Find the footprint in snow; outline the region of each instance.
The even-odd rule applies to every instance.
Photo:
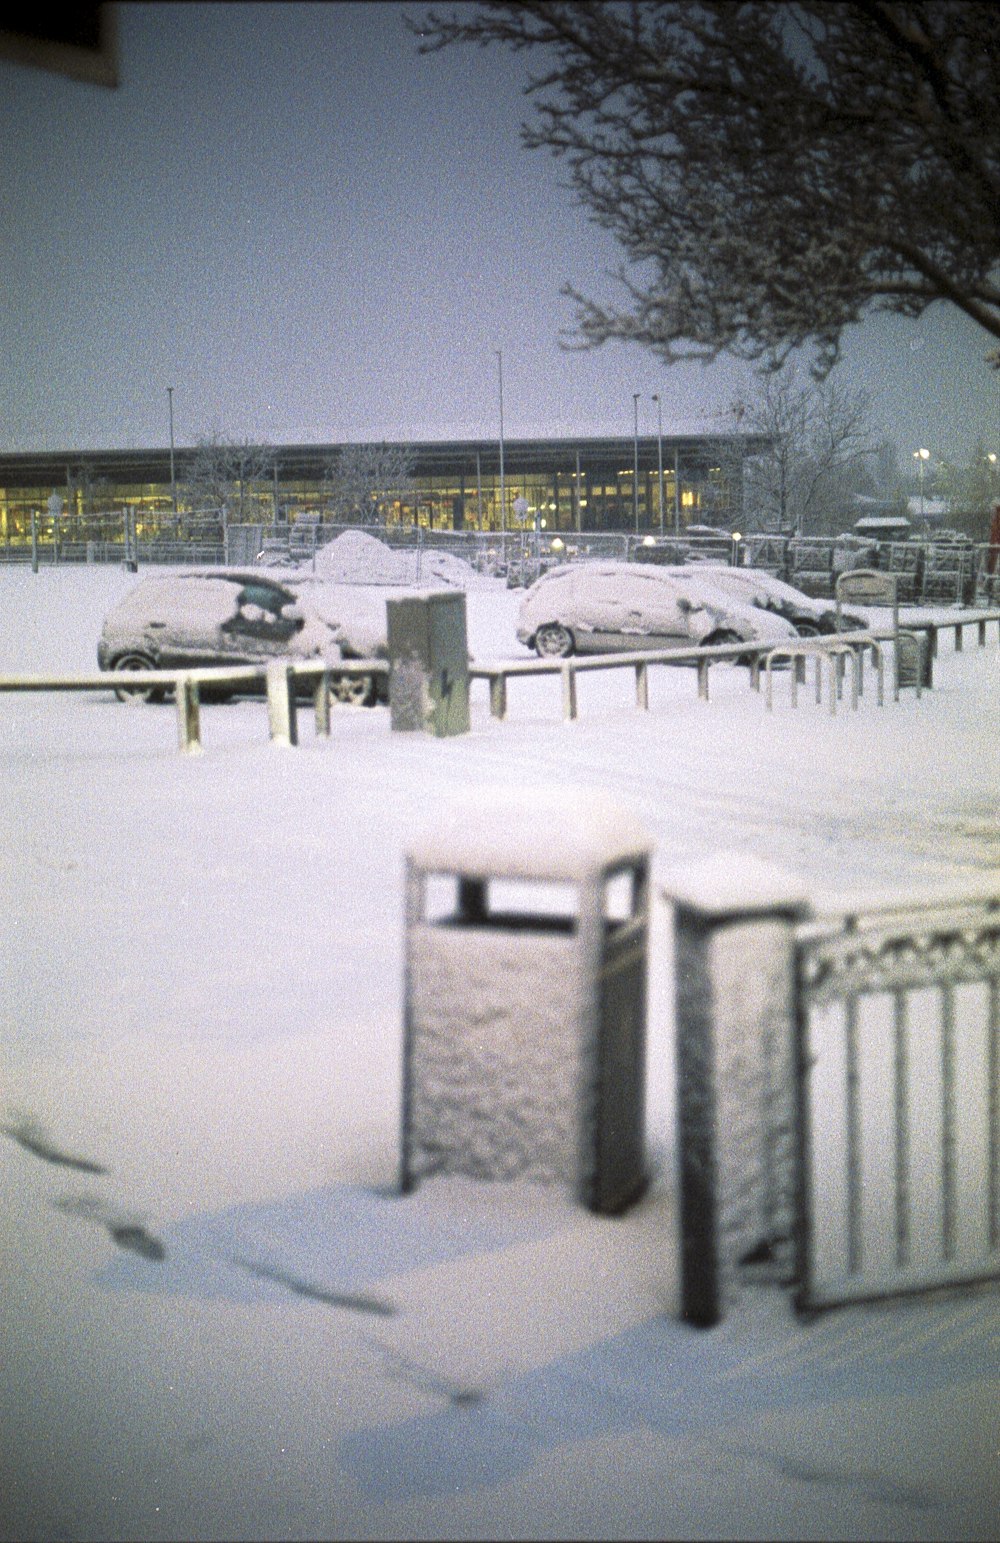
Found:
[[[90,1196],[66,1196],[52,1202],[55,1208],[65,1214],[77,1217],[103,1227],[116,1245],[153,1262],[161,1262],[168,1256],[164,1244],[144,1227],[138,1218],[116,1211],[101,1200]]]
[[[37,1158],[49,1163],[96,1175],[105,1175],[108,1170],[92,1160],[71,1154],[59,1148],[37,1120],[26,1114],[10,1117],[0,1127],[0,1132]]]

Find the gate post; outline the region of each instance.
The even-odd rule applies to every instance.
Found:
[[[790,1257],[796,1185],[793,926],[809,912],[801,887],[786,872],[737,853],[679,870],[663,887],[664,898],[673,904],[682,1318],[706,1328],[721,1320],[736,1291],[739,1264]]]

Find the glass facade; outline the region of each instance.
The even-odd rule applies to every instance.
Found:
[[[406,459],[412,468],[403,487],[371,489],[378,525],[443,531],[671,533],[695,522],[735,528],[742,516],[742,460],[756,445],[754,436],[683,438],[517,440],[503,445],[503,478],[498,441],[453,441],[380,447]],[[99,539],[104,524],[118,532],[127,508],[140,535],[171,526],[182,540],[186,523],[222,518],[220,507],[188,499],[185,480],[196,451],[180,448],[175,451],[173,483],[170,453],[162,450],[0,455],[0,541],[8,546],[31,541],[32,525],[57,523],[68,539]],[[329,470],[342,445],[273,446],[268,475],[246,486],[234,483],[227,492],[225,517],[230,523],[285,524],[305,515],[324,523],[345,518],[337,508]]]

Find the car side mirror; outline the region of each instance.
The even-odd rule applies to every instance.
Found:
[[[679,611],[683,614],[687,614],[691,612],[693,608],[691,600],[685,596],[680,596],[677,603]]]

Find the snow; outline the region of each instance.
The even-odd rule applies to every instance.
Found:
[[[869,676],[857,711],[790,697],[788,672],[776,679],[772,713],[738,666],[713,666],[706,703],[689,669],[653,669],[648,713],[636,709],[631,670],[581,675],[577,721],[561,720],[559,676],[511,680],[507,722],[491,719],[485,682],[474,683],[471,733],[449,739],[390,732],[387,710],[335,707],[328,741],[301,712],[298,748],[271,746],[263,703],[202,707],[203,756],[179,754],[175,708],[119,704],[110,693],[0,695],[3,800],[0,1058],[3,1355],[0,1361],[0,1529],[4,1538],[717,1537],[994,1538],[1000,1509],[997,1291],[847,1310],[799,1323],[784,1293],[762,1281],[719,1328],[702,1334],[679,1323],[668,913],[661,886],[684,869],[704,881],[752,861],[827,906],[849,892],[986,881],[999,873],[996,711],[999,651],[994,625],[985,648],[943,640],[932,690],[877,707]],[[621,800],[655,842],[649,993],[648,1138],[652,1183],[643,1201],[620,1219],[591,1217],[549,1185],[436,1178],[398,1194],[404,965],[404,855],[414,836],[490,786],[536,809],[546,795]],[[90,672],[103,614],[136,580],[116,568],[0,568],[0,675]],[[519,594],[483,580],[467,587],[469,647],[479,661],[527,657],[514,638]]]
[[[454,798],[433,821],[421,824],[407,843],[408,854],[423,870],[530,879],[581,879],[648,852],[650,840],[639,817],[620,800],[603,791],[529,786],[515,791],[503,785],[486,784]]]
[[[469,563],[453,554],[420,547],[410,551],[393,549],[369,532],[352,529],[343,532],[317,550],[315,564],[316,575],[327,582],[378,585],[407,585],[436,583],[443,586],[466,588],[477,576]]]

